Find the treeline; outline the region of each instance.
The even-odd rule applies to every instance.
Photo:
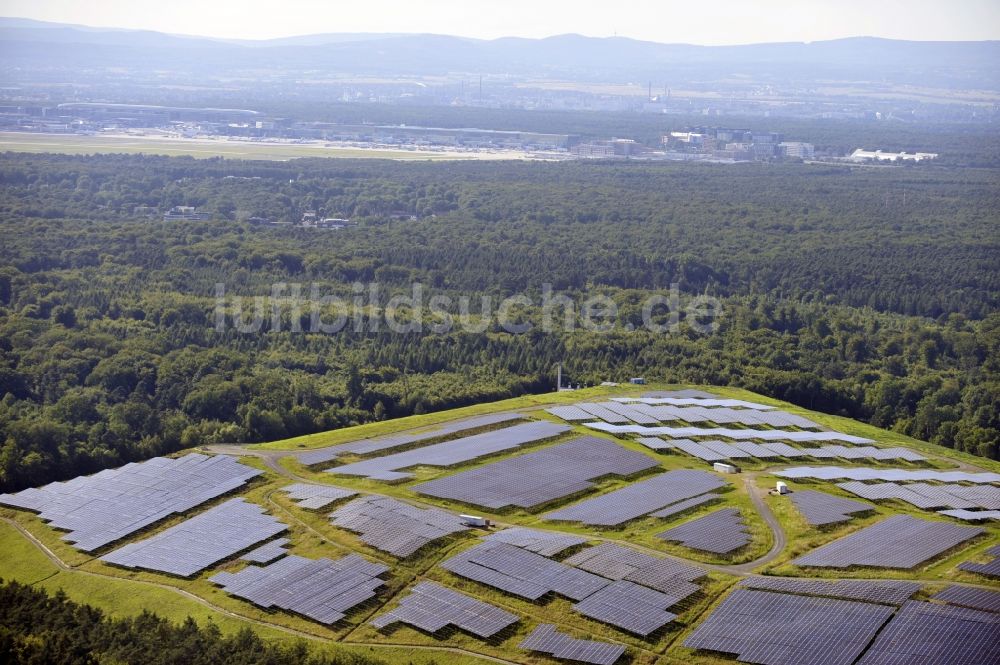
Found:
[[[850,416],[953,448],[1000,458],[1000,318],[989,176],[933,171],[904,181],[923,197],[919,207],[867,217],[878,175],[781,170],[782,181],[768,171],[591,165],[406,165],[344,162],[240,163],[133,157],[80,158],[37,156],[11,158],[0,164],[0,212],[5,235],[0,254],[0,490],[19,489],[205,443],[272,440],[354,424],[554,389],[554,364],[562,362],[571,382],[590,384],[636,376],[673,381],[741,386],[818,410]],[[370,315],[416,280],[432,295],[500,298],[522,292],[536,303],[522,314],[535,329],[512,335],[493,322],[481,332],[431,332],[429,313],[421,332],[355,331],[353,324],[334,334],[291,332],[291,308],[284,308],[279,330],[215,331],[215,283],[225,283],[228,295],[268,295],[273,283],[319,284],[322,294],[352,295],[352,282],[379,281],[383,296]],[[425,200],[435,216],[401,223],[376,214],[358,216],[359,228],[335,232],[261,228],[238,220],[249,211],[296,216],[302,208],[338,211],[371,200],[386,208],[413,205],[414,197]],[[722,298],[723,314],[715,334],[699,334],[686,322],[672,335],[643,330],[642,301],[677,282],[685,297],[706,292]],[[607,294],[620,306],[617,333],[541,329],[540,290],[545,282],[578,304],[593,293]],[[130,205],[154,205],[168,189],[186,202],[212,208],[228,201],[235,207],[212,221],[172,223],[133,218]],[[33,206],[59,207],[52,217],[36,215]],[[308,308],[298,318],[309,330]]]
[[[191,617],[178,625],[147,611],[135,617],[117,619],[106,616],[100,609],[70,601],[61,589],[54,594],[15,582],[0,582],[0,662],[19,665],[96,665],[106,663],[134,665],[376,665],[382,662],[368,657],[352,654],[325,655],[312,652],[303,641],[287,646],[265,642],[247,626],[234,635],[224,635],[212,622],[200,627]]]

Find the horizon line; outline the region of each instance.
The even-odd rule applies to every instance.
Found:
[[[148,33],[183,39],[201,39],[236,45],[256,43],[260,44],[275,41],[334,35],[357,36],[368,35],[374,38],[390,38],[423,36],[452,38],[480,42],[492,42],[509,39],[520,39],[528,41],[540,41],[565,37],[577,37],[602,40],[619,39],[665,46],[688,46],[704,48],[719,48],[751,46],[797,44],[806,45],[856,39],[868,39],[895,42],[933,44],[978,44],[998,42],[1000,38],[960,40],[950,39],[905,39],[859,34],[812,40],[710,44],[687,42],[661,42],[618,34],[597,36],[574,32],[552,34],[542,37],[532,37],[517,35],[510,35],[488,38],[445,33],[423,32],[386,32],[358,31],[302,33],[270,37],[225,37],[202,34],[168,32],[149,28],[122,27],[42,20],[29,17],[2,15],[0,21],[9,20],[25,21],[49,26],[96,31],[115,32]]]

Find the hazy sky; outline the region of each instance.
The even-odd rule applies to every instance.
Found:
[[[173,33],[255,39],[327,32],[428,32],[484,38],[511,36],[541,37],[572,32],[593,36],[619,35],[654,41],[717,44],[786,41],[809,41],[861,35],[920,40],[965,40],[1000,39],[1000,0],[492,0],[0,0],[0,15],[97,26],[149,29]]]

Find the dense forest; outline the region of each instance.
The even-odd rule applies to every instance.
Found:
[[[95,665],[102,663],[134,665],[378,665],[381,661],[353,654],[330,656],[311,653],[304,641],[285,646],[264,642],[248,627],[231,636],[223,635],[213,623],[201,627],[191,618],[180,624],[174,624],[147,611],[135,617],[116,619],[105,616],[99,609],[68,600],[61,589],[52,595],[30,586],[0,580],[0,662],[21,665]]]
[[[588,384],[640,375],[648,379],[738,385],[818,410],[847,415],[947,446],[1000,458],[1000,245],[996,222],[998,176],[992,170],[928,168],[852,168],[811,165],[653,165],[633,163],[409,163],[300,160],[283,163],[126,156],[5,155],[0,163],[0,391],[0,488],[17,489],[207,442],[267,440],[554,388],[554,365],[561,361],[573,382]],[[492,322],[482,333],[343,329],[335,334],[292,332],[290,307],[282,309],[282,325],[248,333],[215,329],[215,285],[223,282],[229,295],[266,296],[274,283],[295,283],[348,297],[355,282],[378,282],[386,298],[421,283],[429,295],[502,298],[519,292],[534,300],[521,316],[540,323],[539,296],[546,284],[577,302],[599,292],[617,302],[621,324],[615,331],[559,330],[511,334]],[[672,335],[642,329],[641,303],[647,295],[666,293],[674,283],[685,298],[705,293],[721,299],[723,314],[713,335],[699,334],[686,318]],[[349,218],[358,225],[336,231],[250,224],[251,217],[294,223],[306,212]],[[158,215],[174,205],[193,205],[214,215],[208,222],[163,222]]]

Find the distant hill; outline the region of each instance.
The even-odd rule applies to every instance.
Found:
[[[222,73],[258,69],[356,74],[437,76],[456,73],[568,79],[595,82],[652,82],[656,85],[685,85],[724,80],[811,86],[841,81],[1000,90],[1000,41],[964,42],[914,42],[862,37],[807,43],[794,42],[730,46],[705,46],[659,43],[623,38],[594,38],[571,34],[535,39],[509,37],[489,41],[430,34],[317,34],[269,40],[225,40],[143,31],[99,28],[8,18],[0,19],[0,56],[8,63],[31,68],[122,67]]]

